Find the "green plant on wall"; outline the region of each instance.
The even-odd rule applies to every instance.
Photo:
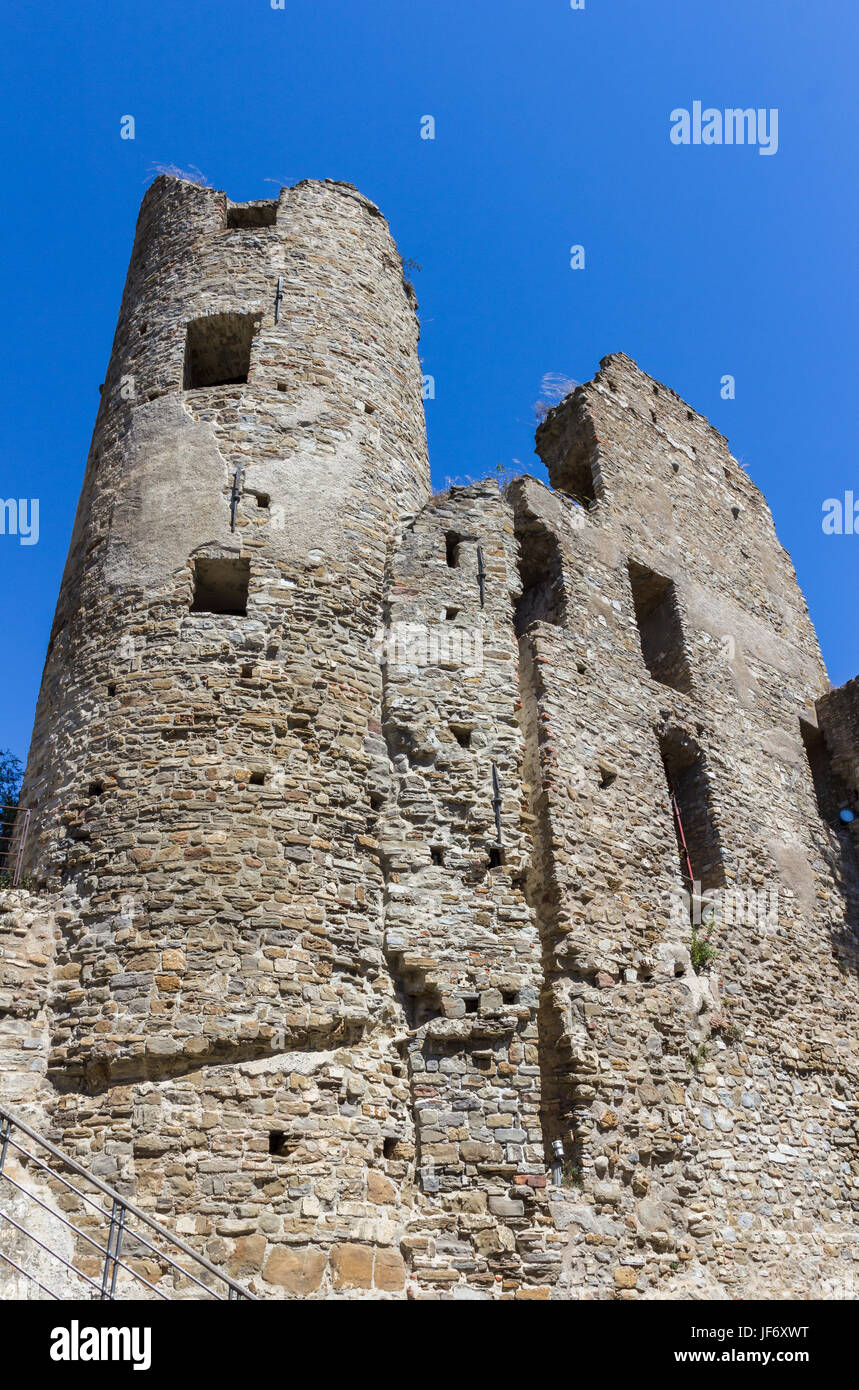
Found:
[[[737,1024],[732,1021],[723,1010],[722,1014],[714,1015],[711,1021],[711,1032],[720,1036],[725,1041],[730,1043],[739,1041],[742,1037],[742,1031]]]
[[[564,1187],[579,1188],[583,1188],[584,1177],[582,1168],[578,1163],[568,1160],[563,1164],[561,1185]]]
[[[712,941],[713,922],[711,917],[702,927],[700,931],[693,925],[690,952],[692,966],[696,974],[702,973],[716,959],[718,952]]]

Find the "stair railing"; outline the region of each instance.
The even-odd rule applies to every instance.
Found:
[[[202,1291],[193,1296],[225,1301],[257,1301],[253,1295],[189,1245],[0,1105],[0,1197],[6,1183],[74,1233],[75,1237],[98,1252],[101,1268],[100,1278],[93,1278],[0,1206],[0,1233],[4,1222],[83,1282],[90,1299],[147,1298],[137,1286],[143,1286],[154,1297],[170,1302],[171,1294],[151,1282],[129,1262],[143,1251],[175,1276]],[[13,1150],[22,1166],[34,1165],[93,1209],[107,1225],[106,1244],[79,1227],[67,1215],[11,1176],[8,1161]],[[80,1297],[78,1293],[59,1294],[3,1250],[0,1235],[0,1258],[52,1299]],[[70,1171],[109,1200],[109,1208],[71,1181],[56,1165]],[[161,1247],[166,1243],[185,1255],[184,1265]],[[54,1164],[46,1163],[33,1148],[49,1154]],[[119,1281],[120,1269],[128,1277]],[[199,1276],[207,1273],[210,1283]],[[161,1244],[154,1244],[152,1237],[157,1237]]]

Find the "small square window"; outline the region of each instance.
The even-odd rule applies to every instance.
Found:
[[[462,547],[464,543],[473,544],[476,540],[475,535],[466,535],[449,530],[445,535],[446,562],[448,567],[456,568],[461,566],[463,555]]]
[[[246,615],[250,572],[249,560],[229,557],[199,557],[195,564],[195,577],[194,598],[191,611],[199,613]]]
[[[204,316],[187,324],[184,376],[184,389],[191,389],[247,383],[249,373],[252,341],[260,319],[256,315],[237,313],[221,313]]]

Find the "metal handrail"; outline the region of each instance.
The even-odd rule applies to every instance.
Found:
[[[24,856],[30,825],[31,813],[29,809],[21,810],[18,804],[0,804],[0,872],[11,876],[11,886],[16,887],[20,884]],[[1,833],[7,824],[11,826],[11,832],[8,836]]]
[[[56,1259],[66,1268],[99,1292],[99,1286],[89,1276],[78,1270],[63,1256],[43,1242],[5,1212],[0,1212],[0,1217],[11,1225],[20,1233],[24,1235],[40,1248]],[[0,1252],[4,1260],[6,1255]]]
[[[15,1140],[10,1137],[9,1141],[13,1147],[41,1169],[74,1193],[83,1201],[87,1203],[109,1222],[113,1219],[113,1213],[108,1211],[97,1202],[88,1194],[80,1190],[63,1175],[44,1163],[40,1159],[18,1144]],[[52,1209],[10,1178],[8,1174],[4,1174],[7,1180],[58,1218],[95,1246],[107,1257],[109,1253],[108,1249],[92,1239]],[[169,1262],[170,1258],[161,1249],[150,1242],[137,1231],[130,1231],[131,1238],[138,1244],[153,1252],[157,1257],[165,1259]],[[189,1272],[183,1270],[187,1277],[208,1293],[213,1292],[210,1288]],[[165,1294],[157,1290],[141,1275],[129,1270],[139,1281],[145,1284],[161,1297],[166,1298]],[[183,1244],[176,1237],[170,1236],[171,1241],[181,1246]],[[158,1224],[150,1218],[150,1223],[158,1228]],[[116,1260],[124,1268],[129,1268],[120,1260]],[[94,1182],[98,1181],[87,1173],[86,1175]],[[199,1259],[204,1263],[203,1258],[195,1255],[195,1259]],[[0,1162],[0,1170],[2,1170],[2,1162]]]
[[[39,1198],[35,1193],[30,1191],[4,1171],[3,1177],[25,1196],[36,1203],[44,1210],[71,1230],[81,1239],[89,1243],[104,1256],[108,1256],[109,1250],[67,1218]],[[157,1288],[142,1275],[132,1269],[121,1259],[117,1257],[114,1262],[151,1290],[157,1297],[167,1300],[167,1294]],[[144,1245],[160,1256],[161,1252],[136,1232],[131,1232],[132,1238],[136,1243]],[[55,1177],[63,1177],[28,1154],[32,1161]],[[97,1210],[110,1219],[109,1214],[93,1203]],[[21,1153],[28,1153],[12,1141],[14,1147]],[[71,1185],[66,1183],[74,1191],[78,1191]],[[208,1286],[204,1286],[209,1293]]]
[[[145,1247],[173,1270],[199,1287],[218,1301],[257,1300],[249,1291],[218,1268],[184,1241],[46,1139],[1,1105],[0,1108],[0,1180],[5,1176],[11,1185],[35,1201],[51,1214],[104,1254],[102,1281],[100,1286],[2,1210],[0,1217],[94,1288],[98,1297],[109,1300],[115,1297],[117,1275],[120,1267],[160,1297],[169,1297],[123,1261],[120,1256],[121,1243],[124,1235]],[[100,1244],[3,1171],[9,1146],[59,1181],[110,1222],[107,1247]],[[171,1256],[125,1223],[129,1215],[182,1252],[227,1288],[227,1299],[203,1282]],[[63,1174],[50,1167],[12,1136],[16,1128],[70,1170],[84,1179],[110,1200],[111,1208],[109,1212],[87,1193],[82,1191]],[[0,1257],[55,1298],[60,1297],[0,1250]]]

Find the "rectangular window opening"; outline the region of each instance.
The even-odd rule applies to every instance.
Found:
[[[462,548],[467,545],[475,545],[477,540],[475,535],[468,535],[453,531],[447,531],[445,534],[446,562],[449,568],[461,568],[466,551]]]
[[[581,507],[586,510],[591,510],[599,501],[593,463],[593,446],[586,442],[580,442],[568,453],[555,485]]]
[[[804,719],[800,719],[800,730],[812,777],[818,811],[822,820],[833,828],[844,829],[840,813],[845,810],[850,811],[855,815],[857,811],[856,799],[848,785],[835,769],[823,732]]]
[[[195,563],[194,578],[194,596],[191,612],[243,616],[247,613],[250,568],[248,559],[231,557],[198,557]]]
[[[660,735],[659,745],[671,802],[671,810],[684,888],[691,894],[693,882],[700,884],[703,892],[723,887],[725,880],[721,841],[714,819],[711,789],[703,755],[691,739],[679,730]]]
[[[193,320],[187,324],[183,389],[194,389],[247,383],[250,368],[251,344],[259,322],[258,314],[216,313]]]
[[[533,521],[516,533],[519,544],[519,572],[522,591],[515,608],[515,629],[520,637],[533,622],[542,622],[563,626],[566,614],[562,553],[558,538],[541,522]]]
[[[684,693],[691,693],[692,686],[674,582],[630,560],[628,567],[634,607],[644,661],[651,676],[661,683]]]
[[[464,538],[457,532],[449,531],[445,533],[446,561],[448,567],[454,568],[459,567],[460,559],[459,548]]]
[[[283,1154],[286,1137],[285,1131],[279,1130],[269,1132],[268,1141],[268,1150],[270,1155],[278,1155]]]
[[[227,229],[241,229],[267,227],[276,225],[277,200],[229,206],[227,212]]]

